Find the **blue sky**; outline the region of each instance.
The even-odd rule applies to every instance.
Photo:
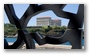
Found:
[[[37,17],[48,16],[49,16],[53,19],[57,18],[60,19],[61,19],[61,25],[64,26],[62,25],[67,26],[69,21],[68,19],[64,19],[60,17],[57,17],[50,9],[49,11],[43,12],[39,14],[32,17],[28,24],[28,26],[36,26],[36,21]],[[13,5],[16,13],[17,17],[21,18],[24,13],[28,7],[30,5],[28,4],[15,4]],[[77,14],[78,6],[80,5],[76,4],[70,4],[66,5],[63,9],[63,11],[65,11]],[[4,23],[9,23],[8,19],[4,10]]]

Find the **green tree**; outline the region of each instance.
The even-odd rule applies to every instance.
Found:
[[[15,26],[11,24],[7,23],[5,24],[4,25],[4,35],[8,36],[12,36],[16,34],[17,30]]]

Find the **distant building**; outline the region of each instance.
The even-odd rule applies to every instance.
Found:
[[[55,19],[51,21],[51,25],[54,26],[61,26],[61,20],[59,19]]]
[[[61,20],[60,19],[56,19],[52,20],[51,17],[47,16],[49,17],[41,17],[37,18],[37,26],[61,26]]]
[[[49,25],[50,27],[51,23],[51,17],[41,17],[37,18],[37,26],[48,26]]]

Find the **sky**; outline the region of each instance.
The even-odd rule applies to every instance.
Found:
[[[67,26],[69,21],[68,19],[63,19],[65,18],[58,17],[50,10],[48,11],[47,11],[40,13],[36,15],[31,18],[28,24],[28,26],[36,26],[36,20],[38,17],[49,16],[53,19],[61,19],[61,26]],[[24,13],[28,7],[30,5],[28,4],[13,4],[15,11],[16,14],[18,18],[21,18]],[[66,5],[63,9],[63,11],[70,12],[76,14],[77,14],[79,4],[70,4]],[[4,23],[9,23],[7,16],[4,10]],[[40,5],[40,4],[39,3],[39,5]],[[83,26],[83,28],[84,28],[84,27]]]

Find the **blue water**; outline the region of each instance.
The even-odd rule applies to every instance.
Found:
[[[18,39],[16,38],[4,38],[8,41],[6,42],[14,42]]]
[[[6,42],[15,42],[17,38],[4,38],[8,41]],[[62,44],[66,45],[70,45],[70,43],[68,42]],[[82,46],[84,46],[84,39],[82,39]]]

